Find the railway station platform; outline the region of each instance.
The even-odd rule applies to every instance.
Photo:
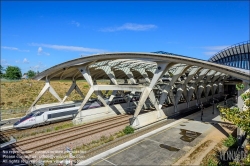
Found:
[[[225,122],[221,119],[219,111],[216,108],[213,115],[213,106],[204,109],[202,119],[201,121],[201,110],[184,118],[175,121],[169,124],[166,119],[166,125],[154,131],[148,133],[135,139],[120,145],[114,148],[93,157],[80,162],[76,165],[144,165],[170,165],[174,163],[188,152],[198,144],[210,133],[214,130],[218,130],[222,132],[223,128],[219,125]]]

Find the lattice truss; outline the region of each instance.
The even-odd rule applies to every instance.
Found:
[[[111,58],[101,59],[90,57],[93,59],[74,60],[58,65],[39,74],[35,79],[39,80],[43,79],[46,83],[41,92],[33,103],[29,110],[32,111],[35,105],[42,95],[48,90],[49,90],[62,104],[74,89],[84,98],[79,109],[79,113],[94,92],[98,98],[109,111],[109,105],[104,101],[104,97],[108,97],[110,101],[118,94],[124,97],[139,94],[140,98],[136,106],[134,113],[135,118],[139,115],[140,111],[144,109],[146,101],[150,101],[150,107],[154,107],[159,113],[160,117],[162,113],[162,107],[166,104],[171,104],[175,106],[175,111],[178,111],[177,106],[179,102],[187,102],[187,106],[194,98],[198,101],[203,97],[216,94],[223,93],[223,82],[230,76],[237,76],[237,72],[243,81],[248,81],[245,73],[217,64],[196,60],[192,61],[196,63],[189,62],[187,58],[174,57],[169,55],[167,60],[157,60],[151,55],[144,58],[140,55],[139,58],[134,58],[130,55],[128,56],[124,55],[117,58]],[[59,97],[53,88],[49,83],[50,80],[60,80],[63,79],[68,79],[72,80],[72,84],[68,91],[63,99]],[[75,80],[81,80],[85,79],[88,83],[90,87],[88,93],[84,96],[77,85]],[[98,80],[110,80],[110,85],[101,85],[97,84]],[[103,91],[112,91],[112,94],[109,96]]]

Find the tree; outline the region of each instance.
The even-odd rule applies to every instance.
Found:
[[[35,76],[36,74],[36,72],[31,70],[30,69],[27,73],[28,78],[31,78]]]
[[[4,75],[4,74],[3,71],[4,73],[4,68],[0,65],[0,77],[1,79]]]
[[[20,79],[22,76],[21,69],[19,67],[13,66],[8,66],[6,69],[5,78],[10,79]]]
[[[228,107],[220,107],[219,109],[222,114],[224,119],[226,119],[234,124],[238,127],[245,131],[246,131],[247,134],[250,135],[250,109],[248,108],[247,110],[241,111],[236,107],[226,108]]]
[[[250,93],[248,90],[239,96],[243,99],[244,103],[244,105],[243,110],[241,110],[237,107],[219,107],[220,112],[222,113],[224,119],[226,119],[233,123],[238,127],[245,131],[249,136],[250,134]]]

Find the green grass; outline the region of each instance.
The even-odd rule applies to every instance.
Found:
[[[42,133],[51,133],[49,132],[57,131],[70,128],[74,126],[72,122],[68,122],[64,124],[59,124],[52,127],[50,126],[45,127],[41,129],[37,129],[36,131],[29,132],[25,132],[25,131],[21,133],[12,135],[18,140],[33,136],[40,135]]]
[[[18,117],[15,112],[24,111],[25,113],[34,101],[46,83],[44,81],[28,80],[3,80],[1,83],[1,95],[0,110],[2,114],[2,119]],[[66,93],[69,89],[73,81],[67,80],[60,80],[58,81],[51,81],[50,83],[57,93],[62,100]],[[40,99],[37,103],[37,105],[47,104],[60,102],[47,91]],[[78,86],[84,95],[86,95],[89,89],[88,83],[84,79],[76,82]],[[83,98],[74,90],[66,100],[67,101],[79,101]],[[100,80],[102,81],[98,81],[98,84],[107,84],[110,82],[105,80]],[[90,97],[94,98],[97,96],[94,94]],[[3,116],[5,113],[10,115]],[[19,115],[21,116],[25,114]]]
[[[235,137],[234,137],[230,134],[228,138],[224,139],[222,143],[223,143],[223,145],[227,147],[231,147],[235,145],[237,141]]]
[[[126,126],[124,130],[122,131],[126,134],[130,134],[134,133],[134,128],[133,128],[130,126]]]

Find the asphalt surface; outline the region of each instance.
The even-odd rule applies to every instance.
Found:
[[[133,144],[117,151],[105,157],[100,158],[89,165],[170,165],[174,163],[186,153],[201,141],[213,128],[217,126],[216,123],[220,122],[219,110],[215,110],[215,114],[212,114],[213,110],[213,106],[206,108],[203,111],[202,122],[201,119],[201,109],[196,109],[196,114],[191,115],[183,122],[181,122],[153,135],[146,137],[140,141]],[[181,115],[178,115],[174,118],[179,119],[185,114]],[[189,112],[184,113],[189,114],[194,111]],[[77,164],[77,165],[81,165],[81,162]]]

